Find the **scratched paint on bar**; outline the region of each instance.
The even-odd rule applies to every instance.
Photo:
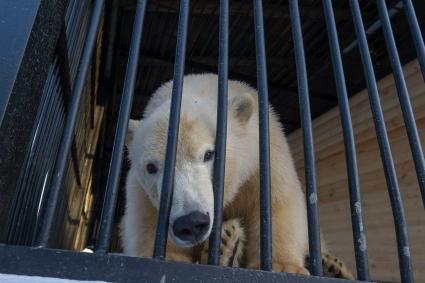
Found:
[[[366,237],[364,233],[364,229],[362,213],[362,208],[360,192],[356,154],[356,149],[347,92],[342,61],[333,9],[331,0],[323,0],[323,4],[324,8],[332,60],[340,110],[341,120],[343,131],[346,156],[348,181],[349,185],[349,189],[353,236],[353,240],[355,251],[357,274],[357,279],[366,281],[369,280],[368,258],[367,251]]]
[[[83,94],[84,87],[94,48],[99,28],[105,0],[98,0],[95,1],[89,29],[80,62],[79,71],[74,86],[68,111],[66,118],[64,130],[61,139],[59,153],[56,162],[52,183],[50,190],[45,213],[42,222],[41,228],[38,234],[37,234],[36,245],[40,247],[47,247],[50,239],[61,188],[65,172],[68,155],[71,149],[71,145],[74,138],[74,131],[77,120],[78,112],[81,98]]]
[[[221,242],[221,227],[223,215],[223,201],[224,187],[225,169],[226,151],[227,117],[227,102],[228,80],[228,58],[229,36],[229,0],[220,0],[219,39],[219,65],[217,116],[217,122],[216,139],[213,183],[214,189],[214,221],[212,231],[209,240],[209,250],[208,263],[211,264],[218,265],[220,257],[219,251]]]
[[[260,242],[261,270],[272,270],[272,226],[271,203],[270,159],[269,122],[269,106],[268,97],[267,74],[263,16],[262,0],[254,0],[254,13],[255,35],[257,69],[259,116],[260,157],[260,226],[261,232]]]
[[[137,4],[130,51],[123,91],[122,100],[117,124],[117,128],[111,160],[111,165],[109,171],[105,196],[102,212],[102,216],[99,233],[99,239],[96,248],[96,252],[106,252],[109,247],[112,230],[113,220],[117,203],[120,176],[123,162],[124,146],[134,93],[140,48],[147,0],[138,0]]]
[[[180,5],[180,12],[177,36],[177,41],[175,61],[170,114],[165,161],[164,174],[161,193],[155,243],[153,257],[160,259],[164,259],[165,257],[168,232],[169,218],[172,202],[176,155],[178,138],[183,82],[185,59],[186,45],[188,24],[189,12],[189,0],[181,0]]]
[[[358,0],[350,0],[350,5],[356,32],[359,43],[359,47],[366,80],[373,117],[383,165],[394,219],[397,241],[399,259],[400,271],[402,282],[413,282],[412,268],[410,254],[405,251],[409,248],[406,220],[405,220],[403,204],[401,198],[398,182],[395,170],[386,128],[380,102],[379,95],[371,58],[359,5]]]
[[[404,120],[415,166],[419,185],[422,195],[422,201],[425,208],[425,160],[413,111],[410,101],[409,95],[404,77],[400,60],[395,41],[386,5],[385,1],[378,0],[378,9],[380,16],[387,47],[390,60],[396,84],[397,91],[399,98],[400,105],[402,110]]]
[[[322,269],[321,248],[320,237],[319,216],[317,200],[317,190],[316,186],[315,165],[314,150],[312,132],[310,106],[308,89],[307,74],[301,26],[298,3],[298,0],[289,0],[289,6],[292,32],[293,36],[298,86],[301,121],[303,132],[305,163],[306,195],[308,196],[307,201],[308,227],[310,261],[311,271],[313,275],[322,276]]]

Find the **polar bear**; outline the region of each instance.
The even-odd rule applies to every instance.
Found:
[[[199,246],[209,237],[213,221],[214,202],[212,177],[213,171],[216,122],[218,77],[214,74],[197,74],[184,76],[179,134],[177,149],[174,190],[169,225],[169,240],[167,246],[167,259],[176,261],[193,262],[199,260],[200,255]],[[124,253],[131,256],[151,257],[153,253],[157,218],[162,181],[172,87],[172,81],[164,84],[155,91],[146,108],[142,120],[129,122],[128,141],[129,157],[131,165],[126,182],[126,206],[121,225],[121,233]],[[246,232],[245,268],[260,269],[259,156],[258,103],[257,91],[245,83],[228,80],[228,117],[224,198],[224,221],[231,219],[239,219]],[[308,274],[304,266],[304,259],[308,251],[307,221],[305,199],[282,127],[274,110],[270,107],[269,116],[272,205],[272,271]]]

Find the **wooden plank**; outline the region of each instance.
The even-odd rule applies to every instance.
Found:
[[[321,146],[328,147],[332,141],[336,143],[342,140],[342,130],[340,124],[339,109],[336,107],[315,120],[313,127],[314,132],[318,131],[315,135],[315,144],[317,152],[321,150]],[[350,99],[350,108],[356,135],[365,130],[374,129],[372,124],[367,122],[372,118],[367,93],[365,90]],[[386,121],[399,116],[400,108],[397,95],[394,86],[383,88],[379,83],[379,87],[382,101],[382,107],[385,115]],[[425,86],[420,76],[408,75],[406,79],[415,111],[416,113],[420,109],[424,108],[420,106],[425,102],[422,94],[425,92]],[[292,139],[299,140],[303,134],[300,129],[289,135],[289,139],[292,144]],[[293,143],[293,149],[294,153],[301,152],[302,144]],[[414,63],[410,63],[406,68],[413,69],[418,71],[417,67]],[[382,79],[387,83],[387,81],[393,81],[391,76]],[[360,113],[363,115],[354,115],[354,113]],[[403,124],[402,119],[397,122]],[[410,75],[410,72],[405,73]]]
[[[355,136],[359,170],[359,179],[363,202],[364,222],[369,254],[369,263],[372,279],[387,281],[400,281],[394,223],[376,137],[369,104],[367,91],[365,90],[350,98],[350,107]],[[338,108],[334,108],[313,121],[319,201],[320,219],[323,234],[331,252],[343,259],[354,272],[355,266],[346,165],[343,138]],[[425,282],[425,213],[422,205],[419,187],[401,111],[393,78],[389,75],[381,80],[378,84],[383,109],[405,210],[412,256],[415,278],[417,282]],[[423,147],[425,147],[425,86],[416,60],[404,66],[404,72]],[[291,134],[288,138],[300,179],[304,184],[304,166],[302,142],[302,131],[298,130]]]
[[[339,110],[334,108],[332,111],[333,113],[332,119],[320,127],[313,127],[313,131],[315,134],[315,150],[325,156],[324,154],[329,154],[330,144],[338,144],[343,138],[339,114]],[[360,143],[362,140],[371,138],[375,135],[374,124],[368,122],[371,121],[372,117],[367,97],[367,93],[361,93],[360,96],[364,97],[364,102],[361,107],[355,108],[351,107],[351,111],[356,141]],[[403,119],[397,119],[401,117],[401,111],[396,93],[392,93],[382,100],[382,106],[386,121],[387,127],[395,127],[404,125]],[[425,99],[422,94],[425,92],[425,85],[418,80],[412,82],[408,82],[419,86],[412,89],[410,94],[416,117],[420,118],[424,116],[423,104],[425,103]],[[302,151],[302,144],[297,145],[294,143],[293,151],[297,153],[293,156],[296,160],[301,157]],[[302,136],[300,131],[297,131],[290,135],[290,139],[294,139],[299,140]],[[361,113],[361,115],[354,115],[354,113]],[[328,151],[324,151],[324,149],[328,149]]]

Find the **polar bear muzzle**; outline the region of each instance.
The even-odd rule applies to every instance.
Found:
[[[210,222],[210,218],[208,214],[203,213],[199,211],[195,211],[180,217],[175,220],[172,226],[173,231],[174,235],[182,241],[192,244],[195,244],[203,241],[206,235],[209,230]]]

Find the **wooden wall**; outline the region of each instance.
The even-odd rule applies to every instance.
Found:
[[[358,161],[360,186],[362,195],[365,227],[369,257],[369,263],[372,280],[400,281],[398,265],[394,224],[383,170],[369,104],[367,91],[365,90],[350,98],[350,106],[355,136]],[[354,271],[355,265],[349,202],[346,166],[343,140],[338,107],[313,120],[313,125],[317,172],[317,179],[321,228],[329,247],[334,254],[342,258]],[[421,202],[420,192],[396,90],[392,74],[379,81],[378,86],[381,100],[399,182],[407,220],[413,265],[416,282],[425,282],[425,211]],[[425,85],[417,61],[413,61],[403,67],[423,147],[425,147]],[[300,178],[304,180],[304,170],[303,151],[301,131],[297,130],[288,137]]]

